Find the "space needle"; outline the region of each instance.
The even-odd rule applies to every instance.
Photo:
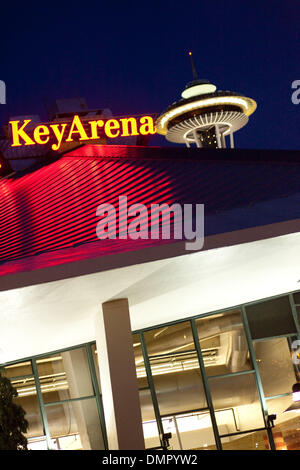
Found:
[[[187,84],[181,95],[181,99],[168,107],[158,118],[156,122],[156,128],[158,133],[164,135],[168,141],[176,143],[185,143],[187,147],[194,145],[200,148],[226,148],[226,137],[229,136],[229,144],[230,148],[234,148],[234,139],[233,134],[247,124],[250,116],[255,110],[257,106],[256,102],[252,99],[230,91],[219,91],[216,86],[207,80],[199,79],[195,67],[191,51],[189,54],[192,66],[194,80]]]

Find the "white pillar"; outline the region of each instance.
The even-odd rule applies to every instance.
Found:
[[[134,356],[133,341],[130,322],[128,300],[124,299],[110,301],[102,304],[102,311],[98,314],[96,322],[96,338],[102,395],[109,450],[144,450],[144,444],[141,413]]]
[[[234,148],[234,139],[232,131],[230,134],[230,147],[233,148]]]

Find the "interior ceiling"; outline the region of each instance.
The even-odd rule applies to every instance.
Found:
[[[300,289],[300,232],[260,241],[193,253],[175,258],[156,261],[29,287],[0,292],[0,318],[1,322],[0,335],[0,363],[6,362],[56,350],[94,340],[95,336],[95,319],[101,308],[102,302],[125,297],[129,298],[132,329],[135,330],[234,306],[243,303]]]

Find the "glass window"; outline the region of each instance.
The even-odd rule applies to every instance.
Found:
[[[300,325],[300,307],[296,307],[296,311],[299,325]]]
[[[154,419],[155,419],[155,413],[154,411],[150,389],[144,389],[139,391],[139,397],[141,406],[142,418],[143,421],[150,421]]]
[[[294,299],[294,303],[298,305],[300,305],[300,292],[295,293],[293,295]]]
[[[139,396],[141,408],[143,429],[145,444],[146,448],[148,448],[160,446],[160,442],[158,429],[152,400],[150,389],[139,390]]]
[[[46,410],[51,438],[58,440],[58,447],[62,449],[85,450],[99,450],[104,449],[104,447],[97,408],[96,400],[92,398],[52,405],[47,405]]]
[[[143,432],[145,444],[145,449],[150,449],[155,447],[159,447],[161,444],[156,420],[153,420],[149,421],[143,421]]]
[[[206,408],[207,406],[197,354],[195,348],[191,329],[190,322],[182,322],[182,323],[164,327],[146,332],[145,337],[152,375],[161,415],[167,415],[202,408]]]
[[[215,450],[216,448],[214,435],[211,422],[210,414],[207,412],[194,412],[168,417],[163,419],[164,432],[167,433],[171,432],[172,436],[170,440],[170,450]]]
[[[98,353],[97,346],[96,344],[92,344],[91,347],[93,358],[96,375],[98,383],[99,392],[101,393],[101,388],[100,375],[98,359]]]
[[[196,320],[198,335],[204,363],[207,376],[213,376],[242,371],[252,369],[246,337],[244,331],[240,310],[233,310],[228,312],[202,318]]]
[[[148,387],[148,383],[146,371],[140,340],[140,338],[138,334],[134,334],[136,335],[133,335],[133,347],[135,360],[136,372],[138,381],[138,385],[139,389],[143,388]]]
[[[275,426],[272,430],[275,445],[277,450],[300,450],[300,416],[299,411],[293,411],[285,412],[285,410],[293,404],[292,395],[280,397],[267,400],[267,404],[268,414],[276,414]]]
[[[81,397],[94,395],[94,393],[85,348],[79,348],[53,355],[37,360],[37,366],[44,402],[47,403]]]
[[[9,365],[4,367],[3,375],[8,378],[19,377],[23,376],[30,375],[32,374],[32,370],[31,361],[24,361],[26,362],[15,363],[17,364]]]
[[[40,437],[36,438],[32,438],[28,439],[28,443],[27,446],[28,450],[48,450],[48,448],[47,441],[45,437]]]
[[[292,362],[291,354],[289,346],[289,338],[280,337],[254,343],[255,351],[261,379],[265,396],[273,396],[291,392],[292,386],[297,380],[297,373]]]
[[[12,381],[12,385],[18,391],[18,396],[14,400],[15,403],[20,406],[24,409],[26,413],[25,417],[29,424],[28,430],[26,435],[27,439],[35,438],[44,436],[44,431],[40,411],[37,394],[37,393],[33,376],[32,378],[26,379],[22,381]]]
[[[148,357],[189,350],[194,350],[195,348],[191,329],[189,321],[163,327],[146,332],[144,336],[147,348]]]
[[[237,431],[245,431],[257,428],[264,427],[264,422],[256,384],[255,377],[253,373],[239,375],[220,378],[215,378],[209,379],[209,384],[217,423],[220,435],[231,434]]]
[[[140,390],[139,395],[141,407],[142,418],[143,430],[145,443],[145,447],[148,448],[160,446],[160,442],[158,429],[154,410],[150,390],[148,389],[146,390]]]
[[[230,407],[230,408],[218,410],[216,411],[215,409],[215,413],[216,421],[218,425],[219,434],[221,435],[225,435],[229,433],[233,433],[241,431],[240,430],[238,414],[234,407]]]
[[[252,338],[255,339],[271,337],[295,333],[296,329],[292,315],[288,296],[286,296],[251,305],[246,307],[246,311]]]
[[[95,398],[87,398],[95,395],[92,384],[88,359],[85,346],[67,351],[63,351],[44,357],[35,360],[37,368],[42,395],[51,434],[51,449],[104,449],[97,404]],[[5,367],[5,375],[9,377],[11,382],[19,395],[13,400],[25,410],[25,417],[30,425],[26,435],[28,442],[28,448],[34,450],[48,449],[40,408],[42,405],[39,401],[30,360],[11,365]],[[92,348],[95,364],[97,361],[96,348],[94,344]],[[52,403],[62,401],[62,403]]]
[[[226,437],[221,439],[222,447],[223,450],[270,450],[270,447],[268,438],[267,431],[256,431],[258,432],[247,433],[234,436]]]
[[[168,356],[161,358],[152,358],[150,362],[151,366],[154,384],[161,415],[166,415],[196,409],[207,408],[207,404],[197,357],[196,350],[195,352],[183,354],[179,356],[175,355]]]

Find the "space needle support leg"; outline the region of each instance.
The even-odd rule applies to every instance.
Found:
[[[217,124],[215,127],[216,132],[216,136],[217,140],[218,148],[222,148],[221,138],[220,135],[219,127]]]
[[[234,148],[234,141],[233,134],[231,131],[230,136],[230,148]]]
[[[226,148],[226,141],[224,133],[221,134],[222,142],[222,147],[225,148]]]
[[[195,131],[194,129],[193,134],[195,141],[197,147],[199,148],[201,147],[201,143],[198,135],[197,134],[196,129]]]

